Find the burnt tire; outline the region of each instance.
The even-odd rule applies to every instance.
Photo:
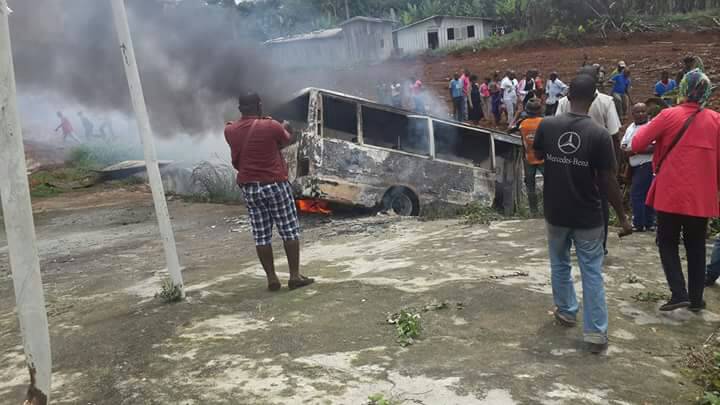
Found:
[[[420,211],[419,200],[413,191],[404,187],[393,187],[386,192],[382,200],[382,207],[383,211],[392,212],[401,216],[418,216]]]

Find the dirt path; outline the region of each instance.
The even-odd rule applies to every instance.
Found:
[[[86,195],[80,207],[72,194],[42,202],[46,209],[36,215],[54,353],[54,404],[361,404],[372,394],[423,404],[685,404],[695,396],[698,390],[681,371],[686,347],[699,344],[719,325],[720,293],[713,288],[707,292],[709,310],[699,317],[683,310],[669,315],[657,312],[657,304],[637,302],[631,297],[640,292],[665,292],[665,284],[651,235],[637,235],[621,242],[612,237],[606,273],[611,329],[611,350],[601,357],[584,354],[579,345],[580,329],[563,329],[554,323],[543,226],[541,221],[506,221],[487,226],[465,226],[453,221],[425,222],[388,217],[324,219],[304,218],[303,263],[307,272],[320,280],[316,286],[296,292],[266,293],[242,207],[170,202],[188,293],[188,301],[169,306],[152,299],[162,279],[163,257],[148,193],[140,191]],[[25,376],[3,234],[0,235],[0,403],[20,404]],[[408,348],[399,347],[386,314],[410,307],[420,308],[432,302],[450,302],[450,308],[422,313],[422,338]],[[104,201],[113,201],[112,206],[90,207]],[[278,269],[285,270],[285,260],[278,260]]]

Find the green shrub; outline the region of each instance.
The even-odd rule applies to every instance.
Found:
[[[179,286],[175,285],[171,280],[165,280],[161,287],[161,290],[154,297],[159,298],[166,303],[171,303],[178,302],[182,300],[182,291]]]
[[[97,169],[128,160],[143,160],[143,154],[141,148],[136,145],[115,144],[94,142],[84,144],[74,148],[70,152],[67,159],[68,163],[74,167],[90,169]]]

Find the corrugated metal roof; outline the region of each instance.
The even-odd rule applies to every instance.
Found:
[[[286,37],[282,37],[269,40],[264,43],[267,45],[286,43],[300,41],[322,39],[326,39],[333,38],[342,34],[342,28],[335,28],[331,29],[315,31],[308,33],[300,34]]]
[[[439,15],[436,15],[423,19],[408,25],[404,26],[393,31],[394,32],[401,31],[434,19],[440,19],[442,22],[442,19],[447,18],[461,19],[472,20],[495,21],[496,20],[491,18],[485,17],[459,16]]]
[[[395,22],[393,21],[388,19],[384,19],[369,17],[361,16],[357,16],[338,24],[340,26],[357,21],[361,21],[375,23],[387,23],[392,24]]]

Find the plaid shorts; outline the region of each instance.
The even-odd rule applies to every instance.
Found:
[[[257,246],[271,245],[273,224],[277,226],[279,234],[284,241],[299,240],[300,229],[297,211],[290,184],[286,181],[268,184],[250,183],[241,185],[248,210],[254,238]]]

